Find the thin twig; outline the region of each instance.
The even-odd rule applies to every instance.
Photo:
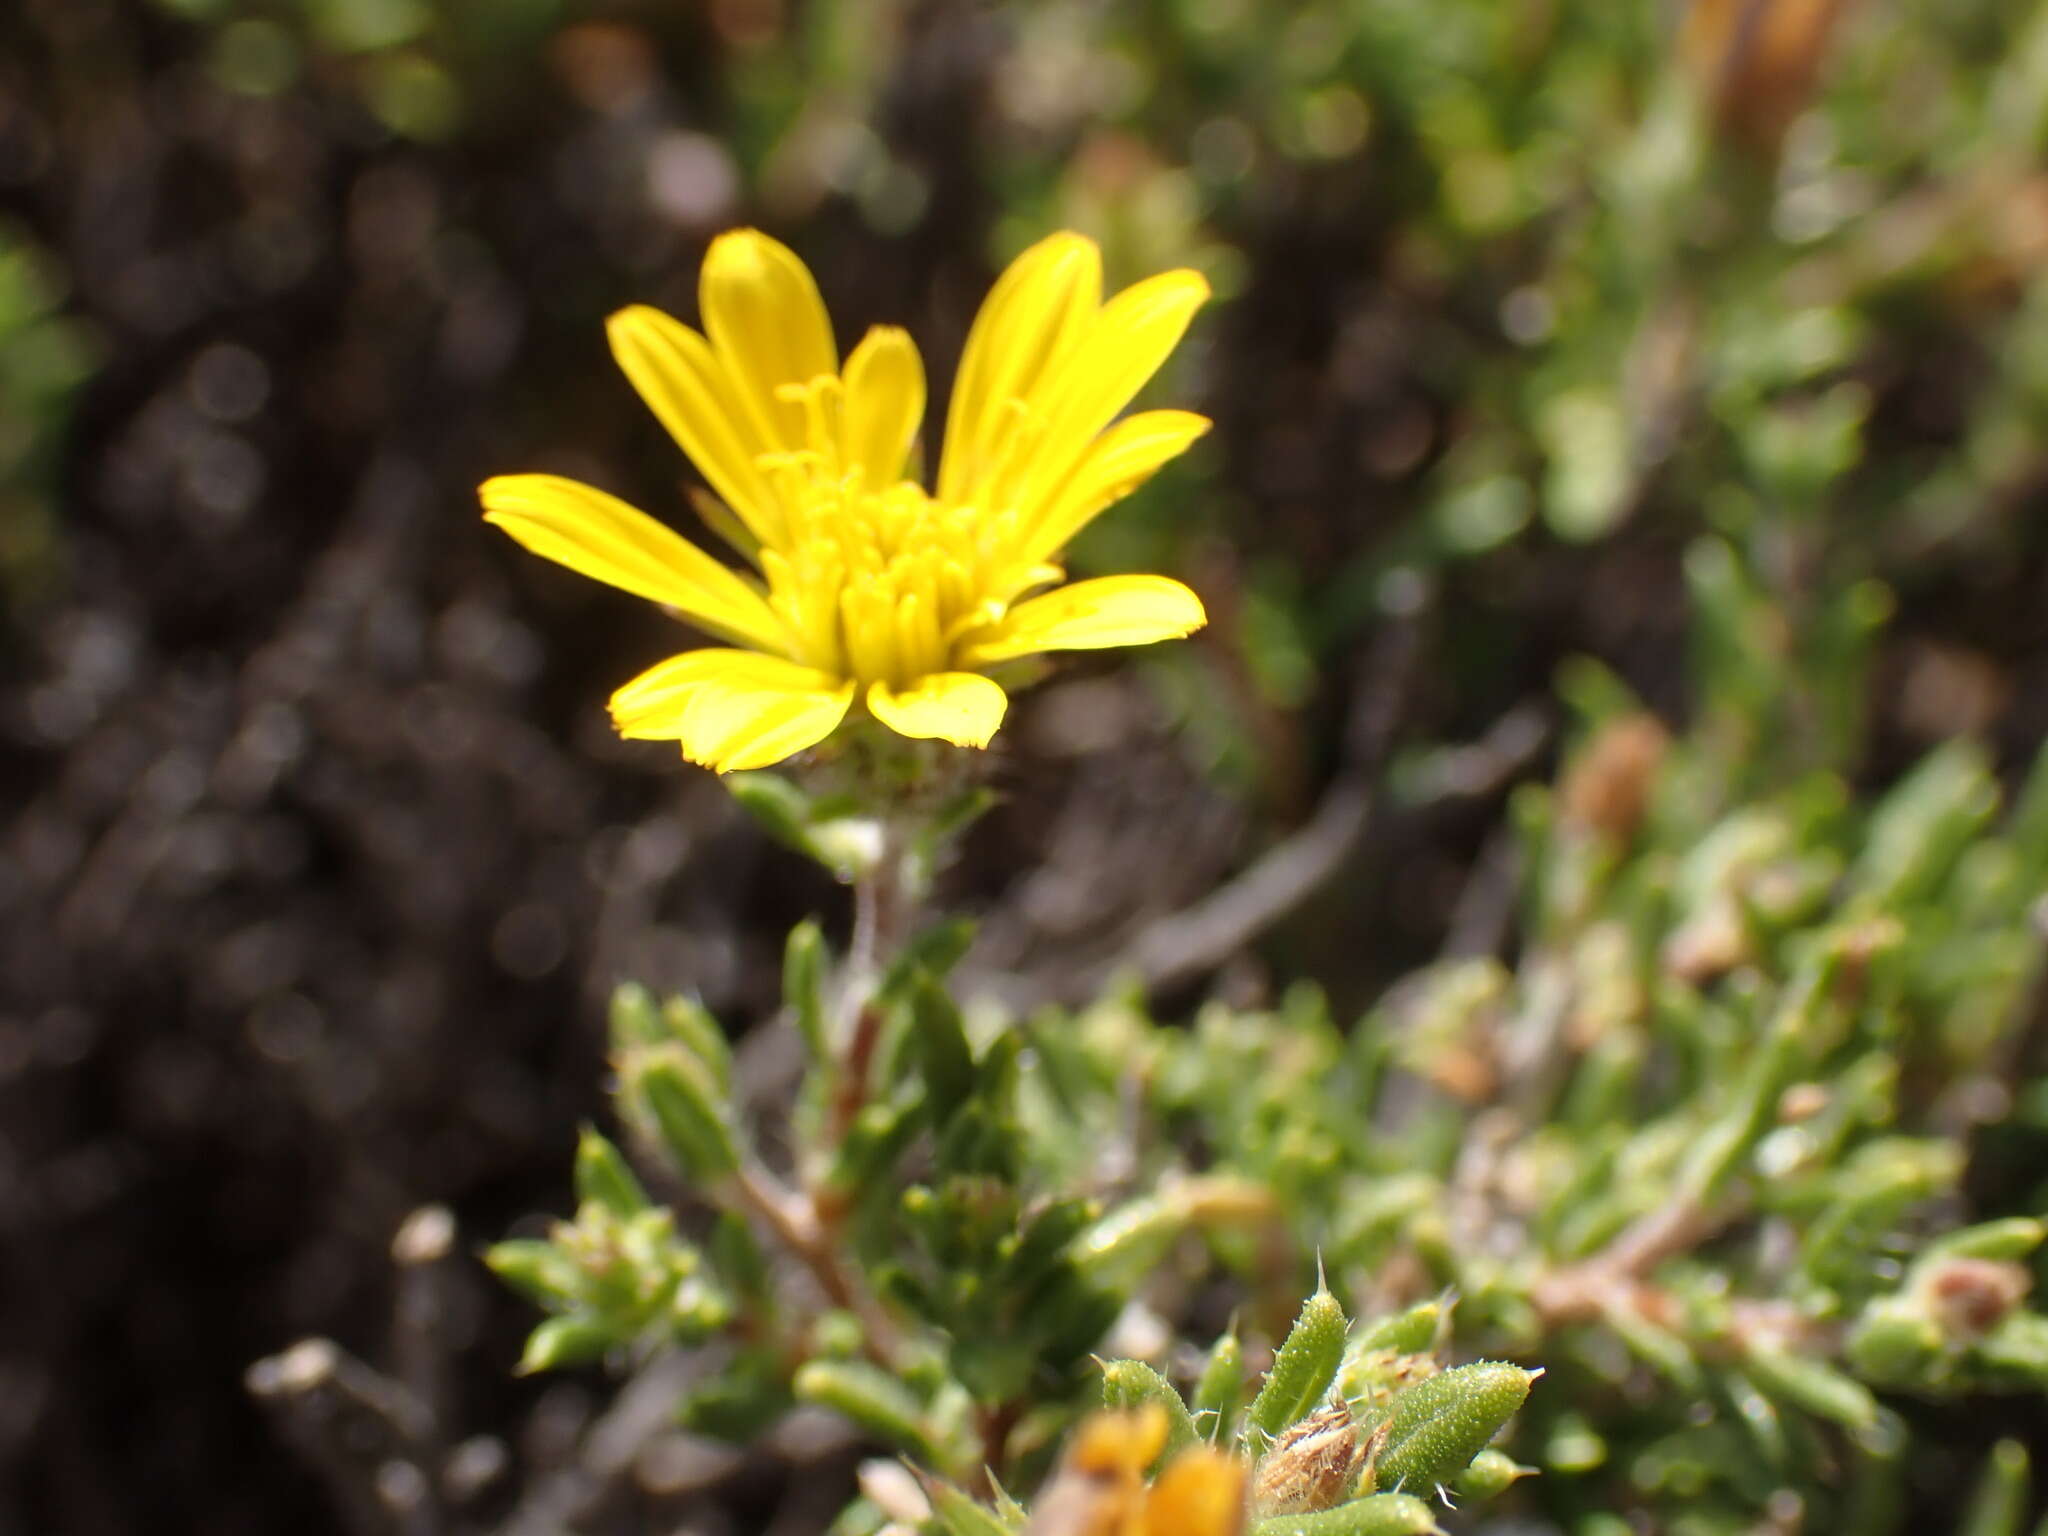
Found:
[[[788,1187],[758,1163],[747,1159],[736,1171],[732,1186],[744,1206],[770,1228],[785,1249],[805,1267],[832,1304],[853,1314],[861,1322],[865,1350],[876,1364],[893,1371],[901,1360],[901,1340],[895,1324],[875,1296],[852,1276],[841,1259],[836,1226],[825,1220],[813,1197]]]

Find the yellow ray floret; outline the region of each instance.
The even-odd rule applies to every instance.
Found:
[[[658,603],[731,646],[687,651],[653,667],[613,695],[612,717],[623,736],[676,740],[687,758],[724,772],[770,765],[824,740],[856,706],[901,735],[984,747],[1004,718],[1008,699],[983,669],[1035,653],[1143,644],[1188,635],[1206,621],[1196,594],[1165,576],[1112,577],[1066,584],[1056,557],[1078,532],[1208,430],[1204,417],[1171,409],[1116,418],[1169,355],[1209,291],[1199,274],[1177,270],[1140,282],[1103,302],[1099,251],[1081,235],[1058,233],[1027,250],[999,278],[971,328],[947,418],[946,439],[933,491],[905,478],[927,401],[923,363],[905,331],[877,326],[841,361],[818,287],[794,252],[755,230],[735,230],[714,240],[700,275],[701,333],[645,305],[620,311],[607,327],[618,364],[711,487],[699,508],[751,568],[735,570],[612,495],[545,474],[498,476],[480,488],[486,516],[534,553]]]

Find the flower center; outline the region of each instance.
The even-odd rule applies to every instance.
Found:
[[[900,688],[949,667],[953,643],[966,629],[1001,617],[1016,588],[1007,581],[1016,514],[941,503],[909,480],[870,488],[862,465],[846,462],[840,431],[843,385],[826,375],[802,386],[783,386],[782,399],[804,405],[808,442],[801,450],[765,455],[759,461],[773,482],[786,518],[786,537],[761,552],[771,604],[792,628],[806,664],[866,684],[881,682]]]

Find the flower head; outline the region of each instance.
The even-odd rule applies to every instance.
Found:
[[[1156,409],[1110,424],[1165,360],[1209,291],[1199,274],[1177,270],[1141,282],[1102,302],[1100,253],[1081,235],[1059,233],[1026,250],[999,279],[971,328],[953,393],[936,483],[930,490],[905,476],[926,405],[923,363],[906,332],[876,326],[842,362],[815,281],[792,251],[757,231],[739,229],[714,240],[699,279],[704,334],[644,305],[622,310],[608,323],[613,352],[630,381],[710,484],[698,510],[751,567],[734,570],[642,512],[591,486],[549,475],[503,475],[480,488],[487,516],[533,552],[672,609],[730,646],[687,650],[653,667],[615,692],[610,710],[622,736],[679,741],[685,757],[723,772],[769,765],[824,740],[857,703],[900,735],[983,747],[1002,721],[1008,699],[984,669],[1034,653],[1148,643],[1189,634],[1206,621],[1199,599],[1183,584],[1155,575],[1066,582],[1057,557],[1078,530],[1196,440],[1209,422],[1188,412]]]

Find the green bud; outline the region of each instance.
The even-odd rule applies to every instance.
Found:
[[[1119,1359],[1103,1363],[1102,1400],[1104,1408],[1119,1410],[1136,1409],[1147,1403],[1158,1403],[1166,1412],[1168,1420],[1167,1438],[1161,1454],[1154,1465],[1164,1464],[1197,1441],[1197,1432],[1187,1406],[1176,1389],[1156,1370],[1139,1360]]]
[[[1744,1354],[1744,1371],[1764,1394],[1863,1433],[1876,1428],[1880,1409],[1873,1394],[1861,1383],[1825,1362],[1773,1346],[1752,1345]]]
[[[1341,1306],[1326,1288],[1321,1286],[1306,1302],[1275,1359],[1249,1412],[1249,1428],[1266,1437],[1274,1436],[1317,1407],[1335,1377],[1344,1353],[1348,1322]]]
[[[920,1479],[932,1508],[933,1516],[946,1536],[1014,1536],[1013,1530],[988,1509],[951,1483],[935,1477],[926,1476]]]
[[[686,1176],[702,1179],[729,1173],[737,1166],[737,1152],[730,1127],[723,1118],[708,1067],[678,1046],[638,1051],[621,1063],[621,1073],[629,1103],[643,1107],[652,1128]]]
[[[937,1460],[919,1402],[899,1380],[863,1360],[813,1360],[796,1372],[792,1385],[796,1398],[833,1410],[877,1438],[928,1462]]]
[[[1479,1452],[1463,1472],[1458,1474],[1452,1484],[1454,1491],[1463,1498],[1488,1499],[1495,1497],[1522,1477],[1533,1475],[1536,1469],[1521,1465],[1502,1452],[1489,1448]]]
[[[1306,1514],[1277,1516],[1252,1523],[1249,1536],[1430,1536],[1441,1531],[1431,1507],[1420,1499],[1396,1492],[1365,1497],[1327,1510]]]
[[[1375,1485],[1397,1490],[1410,1486],[1427,1489],[1446,1482],[1465,1469],[1525,1402],[1536,1373],[1502,1362],[1481,1362],[1446,1370],[1398,1393],[1387,1422],[1387,1436],[1375,1467]]]
[[[662,1005],[662,1021],[668,1037],[678,1041],[707,1065],[722,1096],[730,1096],[732,1066],[730,1048],[722,1028],[698,999],[674,995]]]
[[[516,1372],[525,1375],[588,1362],[598,1357],[618,1341],[611,1327],[603,1321],[586,1315],[572,1314],[547,1318],[530,1333]]]
[[[649,1207],[649,1201],[644,1189],[617,1147],[592,1127],[585,1125],[580,1130],[574,1165],[574,1186],[579,1201],[594,1202],[622,1217],[629,1217]]]
[[[2021,1536],[2029,1491],[2029,1458],[2023,1445],[2007,1438],[1994,1446],[1961,1524],[1957,1528],[1958,1536]]]
[[[485,1254],[485,1263],[503,1282],[544,1307],[559,1307],[574,1298],[581,1291],[582,1275],[574,1261],[552,1242],[529,1239],[510,1239],[492,1245]]]
[[[807,919],[791,930],[786,944],[782,976],[784,1001],[813,1062],[828,1060],[831,1054],[827,1033],[824,988],[827,960],[826,948],[821,929],[814,920]]]
[[[1219,1444],[1230,1434],[1241,1404],[1245,1373],[1242,1347],[1234,1331],[1219,1338],[1210,1352],[1196,1385],[1192,1405],[1197,1425],[1208,1420],[1207,1439]]]

